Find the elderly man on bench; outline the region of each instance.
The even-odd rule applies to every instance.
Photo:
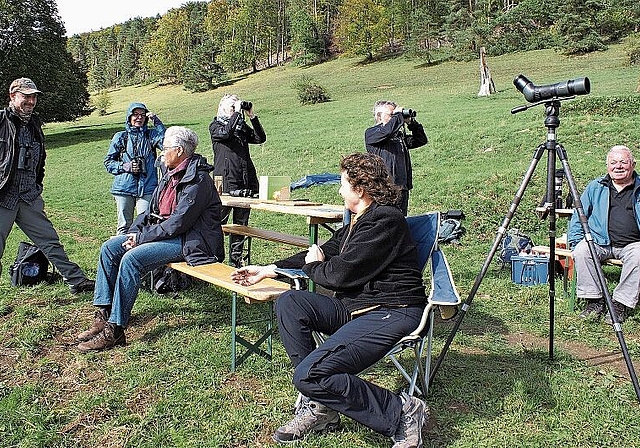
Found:
[[[185,261],[192,265],[213,263],[224,259],[223,237],[220,220],[221,202],[209,173],[213,169],[203,156],[194,153],[198,143],[198,137],[191,129],[175,126],[166,130],[162,153],[167,170],[153,194],[149,209],[137,217],[127,234],[112,237],[102,245],[98,266],[96,285],[93,304],[97,307],[92,327],[76,336],[79,341],[78,349],[83,352],[107,349],[126,342],[124,330],[127,326],[133,306],[137,297],[141,278],[145,273],[170,262]]]
[[[611,148],[606,157],[607,174],[590,182],[581,197],[581,201],[593,239],[599,264],[609,259],[620,259],[623,264],[619,283],[613,292],[613,313],[620,324],[626,319],[628,311],[637,305],[640,281],[640,179],[634,169],[636,162],[630,149],[622,145],[616,145]],[[568,241],[572,249],[577,278],[576,291],[578,297],[586,300],[586,307],[579,316],[583,318],[598,319],[605,313],[605,322],[609,324],[613,323],[607,311],[598,279],[595,262],[592,258],[576,211],[569,224]]]

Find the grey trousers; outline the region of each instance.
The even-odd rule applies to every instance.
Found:
[[[31,205],[20,200],[14,211],[0,206],[0,258],[4,252],[6,241],[14,223],[21,229],[46,256],[61,274],[67,283],[74,286],[85,280],[86,276],[78,265],[70,261],[51,222],[47,217],[44,211],[44,201],[40,195]]]
[[[633,309],[637,305],[640,288],[640,242],[634,242],[622,248],[607,246],[600,246],[594,243],[599,263],[612,258],[620,259],[623,263],[619,282],[613,293],[612,299]],[[588,299],[597,299],[603,296],[599,283],[595,264],[591,256],[587,242],[583,239],[576,246],[573,251],[574,264],[577,277],[576,292],[578,297]]]

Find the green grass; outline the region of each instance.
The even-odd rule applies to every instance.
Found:
[[[251,148],[260,175],[290,175],[294,180],[308,173],[335,172],[341,155],[364,150],[363,130],[372,124],[371,108],[377,99],[388,98],[415,109],[429,136],[429,145],[412,151],[415,183],[409,213],[457,208],[465,211],[467,232],[460,246],[445,247],[461,295],[466,298],[538,146],[547,136],[540,106],[512,116],[511,109],[525,102],[511,82],[521,72],[538,85],[589,76],[593,92],[562,105],[557,135],[567,152],[578,187],[605,171],[604,156],[610,146],[623,143],[638,151],[640,117],[610,110],[605,115],[582,112],[597,98],[637,96],[638,68],[626,66],[621,46],[613,46],[609,51],[570,59],[550,51],[536,51],[492,58],[488,62],[499,93],[489,98],[478,98],[478,63],[449,63],[431,67],[402,57],[367,65],[346,57],[308,68],[280,67],[235,80],[232,84],[208,93],[189,94],[178,86],[137,86],[111,91],[112,105],[106,116],[92,115],[75,122],[46,125],[48,154],[44,194],[46,208],[71,258],[93,277],[100,244],[115,231],[115,207],[109,191],[112,178],[101,165],[112,135],[123,128],[126,108],[131,101],[142,101],[167,124],[191,126],[201,137],[200,152],[211,158],[208,128],[223,92],[233,92],[253,102],[269,137],[264,145]],[[199,283],[175,300],[143,291],[135,305],[126,347],[95,354],[81,354],[74,349],[74,336],[88,325],[92,315],[91,296],[72,297],[63,283],[25,288],[11,288],[6,272],[24,235],[15,227],[7,241],[0,287],[0,447],[88,447],[258,447],[271,445],[270,434],[289,417],[295,394],[290,382],[291,367],[277,338],[273,363],[252,358],[234,373],[229,372],[230,304],[226,292]],[[545,286],[519,287],[494,262],[486,275],[427,399],[432,411],[428,447],[636,446],[640,437],[640,410],[624,364],[620,362],[618,341],[609,326],[581,322],[567,307],[558,287],[555,324],[556,358],[549,362],[546,349],[549,334],[548,291]],[[532,213],[543,194],[546,172],[546,154],[540,162],[512,222],[542,245],[548,237],[547,223]],[[391,441],[345,418],[343,431],[309,438],[298,447],[388,447]],[[299,106],[292,83],[305,73],[328,90],[332,102]],[[251,224],[305,235],[305,220],[254,212]],[[640,320],[636,315],[623,324],[624,337],[637,368],[640,357]],[[262,264],[291,253],[293,249],[256,241],[253,260]],[[336,185],[294,191],[292,196],[340,204]],[[389,365],[368,373],[377,382],[396,390],[404,384]],[[441,323],[436,330],[436,352],[440,349],[453,324]],[[557,221],[560,233],[566,229],[566,221]]]

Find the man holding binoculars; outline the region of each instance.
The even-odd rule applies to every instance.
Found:
[[[155,166],[158,151],[161,151],[165,132],[165,127],[161,120],[142,103],[134,102],[128,108],[125,123],[125,130],[117,133],[113,136],[104,164],[107,171],[115,176],[111,190],[117,206],[117,235],[126,235],[134,219],[134,208],[139,214],[147,210],[152,193],[158,185],[158,178]],[[153,120],[154,127],[149,129],[148,124],[149,119]]]
[[[375,125],[365,130],[365,144],[367,152],[378,155],[383,159],[391,177],[396,185],[400,186],[402,191],[397,205],[407,217],[409,192],[412,188],[412,168],[410,156],[408,150],[425,145],[429,141],[422,126],[415,118],[416,114],[413,109],[405,109],[391,101],[382,100],[375,103],[373,112],[375,121]],[[405,123],[412,134],[406,134],[404,127]]]
[[[258,193],[259,183],[255,167],[249,152],[249,144],[263,144],[266,140],[266,134],[254,110],[251,102],[241,100],[237,95],[225,94],[220,101],[217,114],[209,126],[214,158],[214,176],[222,176],[222,192],[231,195],[248,197]],[[223,207],[221,213],[222,223],[226,224],[231,214],[233,224],[248,225],[250,209]],[[230,235],[230,246],[229,261],[236,267],[242,267],[242,254],[244,237],[236,235]]]

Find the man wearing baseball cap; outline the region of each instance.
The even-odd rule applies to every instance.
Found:
[[[18,78],[12,82],[9,88],[10,103],[8,107],[0,111],[0,258],[4,252],[6,241],[14,223],[40,248],[61,274],[70,287],[71,294],[77,294],[94,289],[94,281],[87,278],[79,266],[70,261],[51,222],[45,214],[42,196],[45,158],[44,136],[40,119],[33,111],[37,102],[37,95],[42,92],[37,89],[36,85],[30,78]]]

